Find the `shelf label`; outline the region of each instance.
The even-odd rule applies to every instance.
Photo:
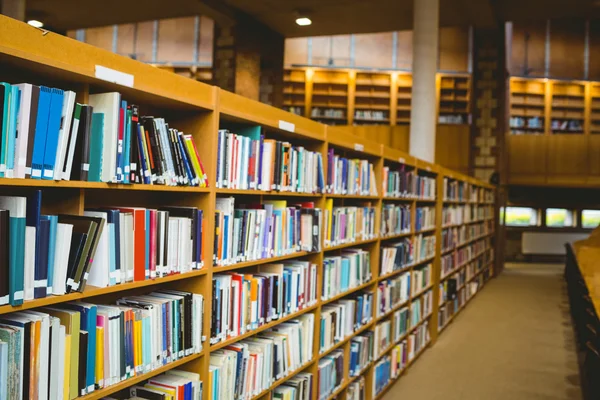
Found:
[[[95,74],[96,78],[129,87],[134,87],[134,76],[126,73],[105,67],[100,65],[95,65]]]
[[[399,159],[399,163],[405,164],[406,161],[405,158],[401,157]]]
[[[429,166],[427,166],[426,169],[427,171],[431,171],[431,167]]]
[[[294,133],[295,131],[295,124],[286,121],[280,120],[279,121],[279,129],[285,130]]]
[[[355,143],[354,146],[354,150],[359,151],[364,151],[364,145],[359,143]]]

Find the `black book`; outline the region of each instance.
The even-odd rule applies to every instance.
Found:
[[[79,339],[79,360],[78,383],[78,390],[81,396],[85,395],[87,393],[86,378],[86,370],[88,351],[88,332],[81,329]]]
[[[9,300],[9,263],[10,241],[9,243],[10,233],[9,226],[10,214],[8,210],[0,210],[0,304],[8,304]]]
[[[141,165],[139,159],[138,136],[138,131],[139,113],[138,106],[133,104],[127,106],[131,111],[131,121],[130,144],[130,159],[125,161],[129,163],[130,169],[130,183],[143,183],[143,180],[141,180]]]
[[[448,300],[452,300],[456,299],[457,289],[457,283],[456,279],[448,279],[447,282],[447,298]]]
[[[134,387],[130,388],[130,396],[150,400],[162,400],[166,399],[167,393],[162,393],[156,390],[143,387],[139,386]]]
[[[31,169],[33,153],[33,143],[34,141],[36,124],[38,111],[40,88],[39,86],[32,85],[32,90],[31,105],[29,123],[29,132],[27,133],[29,138],[27,146],[26,166],[25,171],[25,176],[28,177],[31,175]]]
[[[211,303],[211,338],[217,338],[219,333],[217,324],[216,319],[216,315],[217,311],[216,306],[217,301],[216,300],[216,296],[217,292],[216,287],[216,282],[217,281],[213,280],[212,285],[212,297],[213,301]]]
[[[178,184],[181,185],[185,184],[185,178],[187,176],[184,170],[184,167],[178,142],[177,141],[177,136],[174,129],[169,128],[168,131],[169,143],[173,157],[174,166]]]
[[[48,273],[48,260],[49,244],[50,224],[50,220],[40,220],[39,225],[39,231],[38,235],[39,245],[37,249],[36,257],[39,261],[39,263],[36,262],[36,266],[40,266],[36,272],[36,276],[39,276],[41,280],[47,281]],[[47,285],[43,285],[40,287],[34,287],[34,298],[37,299],[46,297],[47,293]]]
[[[78,180],[87,181],[89,168],[90,156],[91,132],[91,126],[93,110],[93,106],[86,105],[82,110],[77,137],[83,139],[78,143],[82,143],[82,146],[77,146],[74,157],[72,172],[72,180]]]
[[[156,127],[153,117],[141,117],[141,122],[144,128],[148,142],[150,161],[150,169],[152,176],[152,181],[155,182],[162,183],[163,182],[162,178],[164,173],[163,169],[161,152],[159,146]]]
[[[277,190],[281,190],[281,155],[282,143],[279,141],[275,141],[275,155],[274,159],[275,161],[273,173],[274,172],[273,186],[272,189]]]
[[[221,234],[220,230],[220,214],[219,212],[215,212],[215,228],[214,243],[213,264],[213,265],[217,265],[216,264],[218,253],[219,242]]]
[[[184,349],[189,350],[193,349],[192,340],[192,323],[202,323],[202,321],[192,321],[193,294],[189,292],[186,292],[174,290],[161,290],[160,293],[165,293],[171,295],[179,296],[183,297],[183,304],[181,309],[183,318],[182,322],[184,336],[183,337],[183,345]]]
[[[87,234],[83,233],[73,232],[72,235],[71,244],[68,261],[67,272],[67,280],[72,279],[75,274],[77,267],[82,256],[85,243],[87,239]]]

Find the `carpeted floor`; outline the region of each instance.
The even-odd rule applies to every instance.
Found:
[[[562,277],[563,265],[510,264],[499,277],[489,282],[484,288],[440,336],[436,344],[429,348],[384,396],[384,400],[416,399],[421,400],[580,400],[579,374],[573,332],[571,325],[564,281]]]

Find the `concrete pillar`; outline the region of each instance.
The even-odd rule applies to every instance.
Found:
[[[21,21],[25,21],[26,4],[26,0],[1,0],[1,5],[0,10],[2,14],[7,16]]]
[[[438,61],[439,6],[439,0],[413,0],[414,6],[413,35],[413,79],[410,129],[410,154],[421,159],[431,162],[435,162],[436,109],[437,105],[436,96],[436,77]]]

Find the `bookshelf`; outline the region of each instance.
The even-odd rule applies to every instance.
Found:
[[[397,92],[396,96],[397,100],[396,125],[406,125],[410,124],[411,103],[412,95],[412,74],[407,73],[397,74]]]
[[[310,116],[314,120],[332,125],[344,125],[348,119],[349,75],[347,72],[338,71],[316,70],[312,78],[312,94]]]
[[[304,115],[305,111],[306,81],[306,75],[304,70],[299,70],[293,69],[291,70],[285,70],[284,73],[283,104],[283,108],[288,112],[299,115]]]
[[[551,120],[550,129],[552,134],[584,134],[585,107],[585,101],[586,93],[585,84],[572,82],[552,82]]]
[[[391,75],[382,73],[374,73],[356,72],[354,104],[354,115],[353,120],[356,125],[389,125],[391,116],[390,105],[391,107],[390,95]]]
[[[545,95],[546,91],[544,82],[540,80],[528,79],[511,79],[510,84],[510,124],[511,134],[539,134],[544,133],[545,127]]]
[[[144,112],[164,116],[172,123],[192,134],[196,142],[201,143],[199,150],[210,184],[208,188],[180,187],[0,178],[0,193],[41,189],[43,193],[43,213],[68,213],[81,215],[86,207],[123,205],[153,208],[168,205],[194,206],[203,210],[205,216],[214,215],[218,199],[233,196],[238,202],[255,203],[273,199],[294,202],[314,202],[316,208],[324,210],[328,199],[341,206],[357,206],[369,203],[374,209],[374,236],[326,247],[322,244],[320,251],[298,251],[278,257],[266,258],[213,267],[212,257],[215,235],[215,220],[209,217],[204,219],[202,247],[205,265],[200,270],[155,279],[100,288],[88,287],[82,292],[27,301],[21,307],[0,306],[1,315],[79,300],[102,304],[111,302],[123,296],[145,294],[157,289],[178,289],[203,295],[205,303],[203,331],[207,338],[200,353],[190,355],[151,371],[93,392],[81,398],[97,399],[116,394],[151,377],[174,368],[199,373],[204,385],[203,400],[209,400],[209,368],[211,355],[227,346],[255,336],[259,333],[310,313],[315,316],[313,356],[309,361],[272,382],[266,389],[252,396],[252,400],[269,399],[273,390],[301,372],[313,374],[313,400],[317,399],[319,362],[337,349],[343,351],[345,364],[342,382],[328,397],[344,396],[350,385],[362,377],[366,378],[367,398],[380,397],[437,338],[441,246],[442,178],[451,174],[476,189],[476,193],[488,192],[485,202],[493,200],[493,187],[468,177],[450,172],[437,165],[424,162],[404,153],[352,135],[345,128],[333,127],[197,82],[152,67],[52,33],[42,35],[39,30],[0,15],[0,36],[7,38],[0,45],[0,62],[5,80],[14,83],[24,81],[57,86],[75,91],[79,102],[86,102],[90,93],[119,91],[127,100],[142,105]],[[319,154],[326,160],[330,149],[347,158],[366,159],[373,167],[377,194],[361,194],[353,195],[217,188],[215,184],[217,171],[218,133],[219,128],[235,128],[260,126],[266,138],[286,141]],[[415,346],[412,357],[376,396],[372,392],[376,360],[370,360],[357,376],[350,377],[348,365],[352,337],[373,329],[384,318],[394,318],[395,309],[376,319],[375,313],[359,328],[323,352],[319,352],[320,319],[325,306],[361,293],[373,293],[380,282],[405,272],[420,273],[425,265],[431,265],[431,280],[420,290],[412,293],[405,306],[420,303],[429,292],[432,297],[432,306],[404,335],[384,349],[379,359],[387,357],[406,340],[411,346],[411,334],[417,331],[423,346]],[[246,271],[265,264],[281,263],[287,260],[309,261],[317,266],[317,302],[240,335],[211,344],[210,337],[213,298],[212,283],[216,273]],[[361,249],[370,255],[371,279],[331,298],[321,300],[323,259],[353,249]],[[379,273],[382,247],[404,238],[415,239],[419,236],[436,238],[435,250],[398,271],[384,275]],[[400,194],[384,196],[383,189],[384,167],[414,171],[415,176],[431,179],[436,188],[435,196],[410,198]],[[346,111],[348,80],[337,72],[331,76],[319,76],[314,83],[315,96],[326,104],[337,104]],[[383,237],[380,233],[383,204],[401,204],[410,207],[412,217],[408,231]],[[135,77],[132,87],[120,85],[95,77],[97,64]],[[435,207],[435,226],[415,233],[414,216],[419,207]],[[382,84],[387,80],[371,77],[368,86],[371,93],[383,92],[391,87]],[[493,268],[488,266],[471,278],[474,282],[490,278]],[[302,83],[298,82],[290,98],[300,97]],[[302,78],[297,74],[288,74],[289,81]]]
[[[590,88],[590,134],[596,134],[600,133],[600,84],[596,83],[591,83]]]
[[[443,74],[439,76],[439,86],[438,123],[445,124],[470,124],[470,104],[471,82],[470,75],[451,75]]]

